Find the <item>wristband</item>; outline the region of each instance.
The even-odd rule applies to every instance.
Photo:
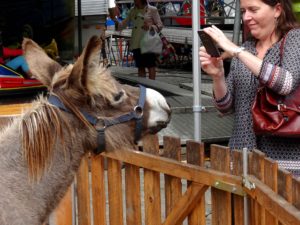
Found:
[[[238,48],[234,48],[233,51],[233,57],[238,57],[241,52],[245,50],[245,48],[243,47],[236,47]]]

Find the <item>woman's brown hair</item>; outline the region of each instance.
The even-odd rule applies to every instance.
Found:
[[[291,0],[260,0],[264,3],[272,7],[275,7],[278,3],[281,5],[282,9],[281,15],[278,18],[276,30],[276,33],[282,38],[289,30],[300,26],[294,13],[292,8],[292,4]]]

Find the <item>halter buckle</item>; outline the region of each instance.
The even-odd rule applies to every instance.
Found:
[[[105,150],[105,128],[100,128],[102,129],[97,129],[97,139],[98,145],[96,149],[94,149],[94,152],[96,155],[99,154]]]
[[[134,110],[136,120],[137,119],[138,119],[142,118],[143,114],[143,107],[139,105],[136,105],[133,110]]]
[[[97,120],[96,124],[94,126],[97,131],[101,130],[105,130],[107,126],[104,119],[98,117]]]

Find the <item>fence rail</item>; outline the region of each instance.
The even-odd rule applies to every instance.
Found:
[[[244,225],[244,195],[249,198],[249,224],[258,225],[270,224],[291,225],[300,224],[300,180],[292,177],[290,173],[279,168],[276,162],[268,158],[258,150],[249,153],[249,167],[250,175],[246,177],[248,182],[255,184],[255,189],[249,189],[244,186],[244,180],[242,176],[242,154],[238,151],[231,152],[225,146],[212,145],[210,151],[210,165],[204,161],[204,145],[194,141],[187,141],[183,155],[179,138],[171,137],[164,137],[164,143],[163,148],[159,148],[157,136],[151,136],[143,141],[143,152],[123,149],[118,151],[104,153],[98,156],[84,157],[77,178],[77,196],[76,207],[71,207],[74,200],[69,192],[54,214],[56,225],[86,224],[105,225],[140,225],[145,224],[154,225],[163,224],[167,225],[186,224],[192,225],[201,224]],[[211,221],[207,221],[206,212],[205,195],[207,191],[211,191]],[[186,157],[185,163],[182,159],[182,155]],[[78,213],[76,217],[72,209]]]

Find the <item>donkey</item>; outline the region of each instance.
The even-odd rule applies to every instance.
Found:
[[[79,167],[81,159],[89,150],[95,150],[96,154],[104,150],[113,151],[119,150],[123,147],[133,147],[140,138],[150,133],[155,133],[166,127],[170,120],[171,110],[164,97],[156,91],[148,88],[123,85],[117,82],[106,68],[103,68],[99,62],[100,58],[101,40],[94,35],[88,42],[81,55],[74,64],[63,67],[53,60],[33,41],[25,38],[22,45],[26,60],[33,75],[48,88],[48,95],[41,95],[34,101],[31,108],[23,112],[21,116],[15,119],[6,127],[1,130],[0,137],[0,225],[41,225],[55,208],[72,182],[75,174]]]

